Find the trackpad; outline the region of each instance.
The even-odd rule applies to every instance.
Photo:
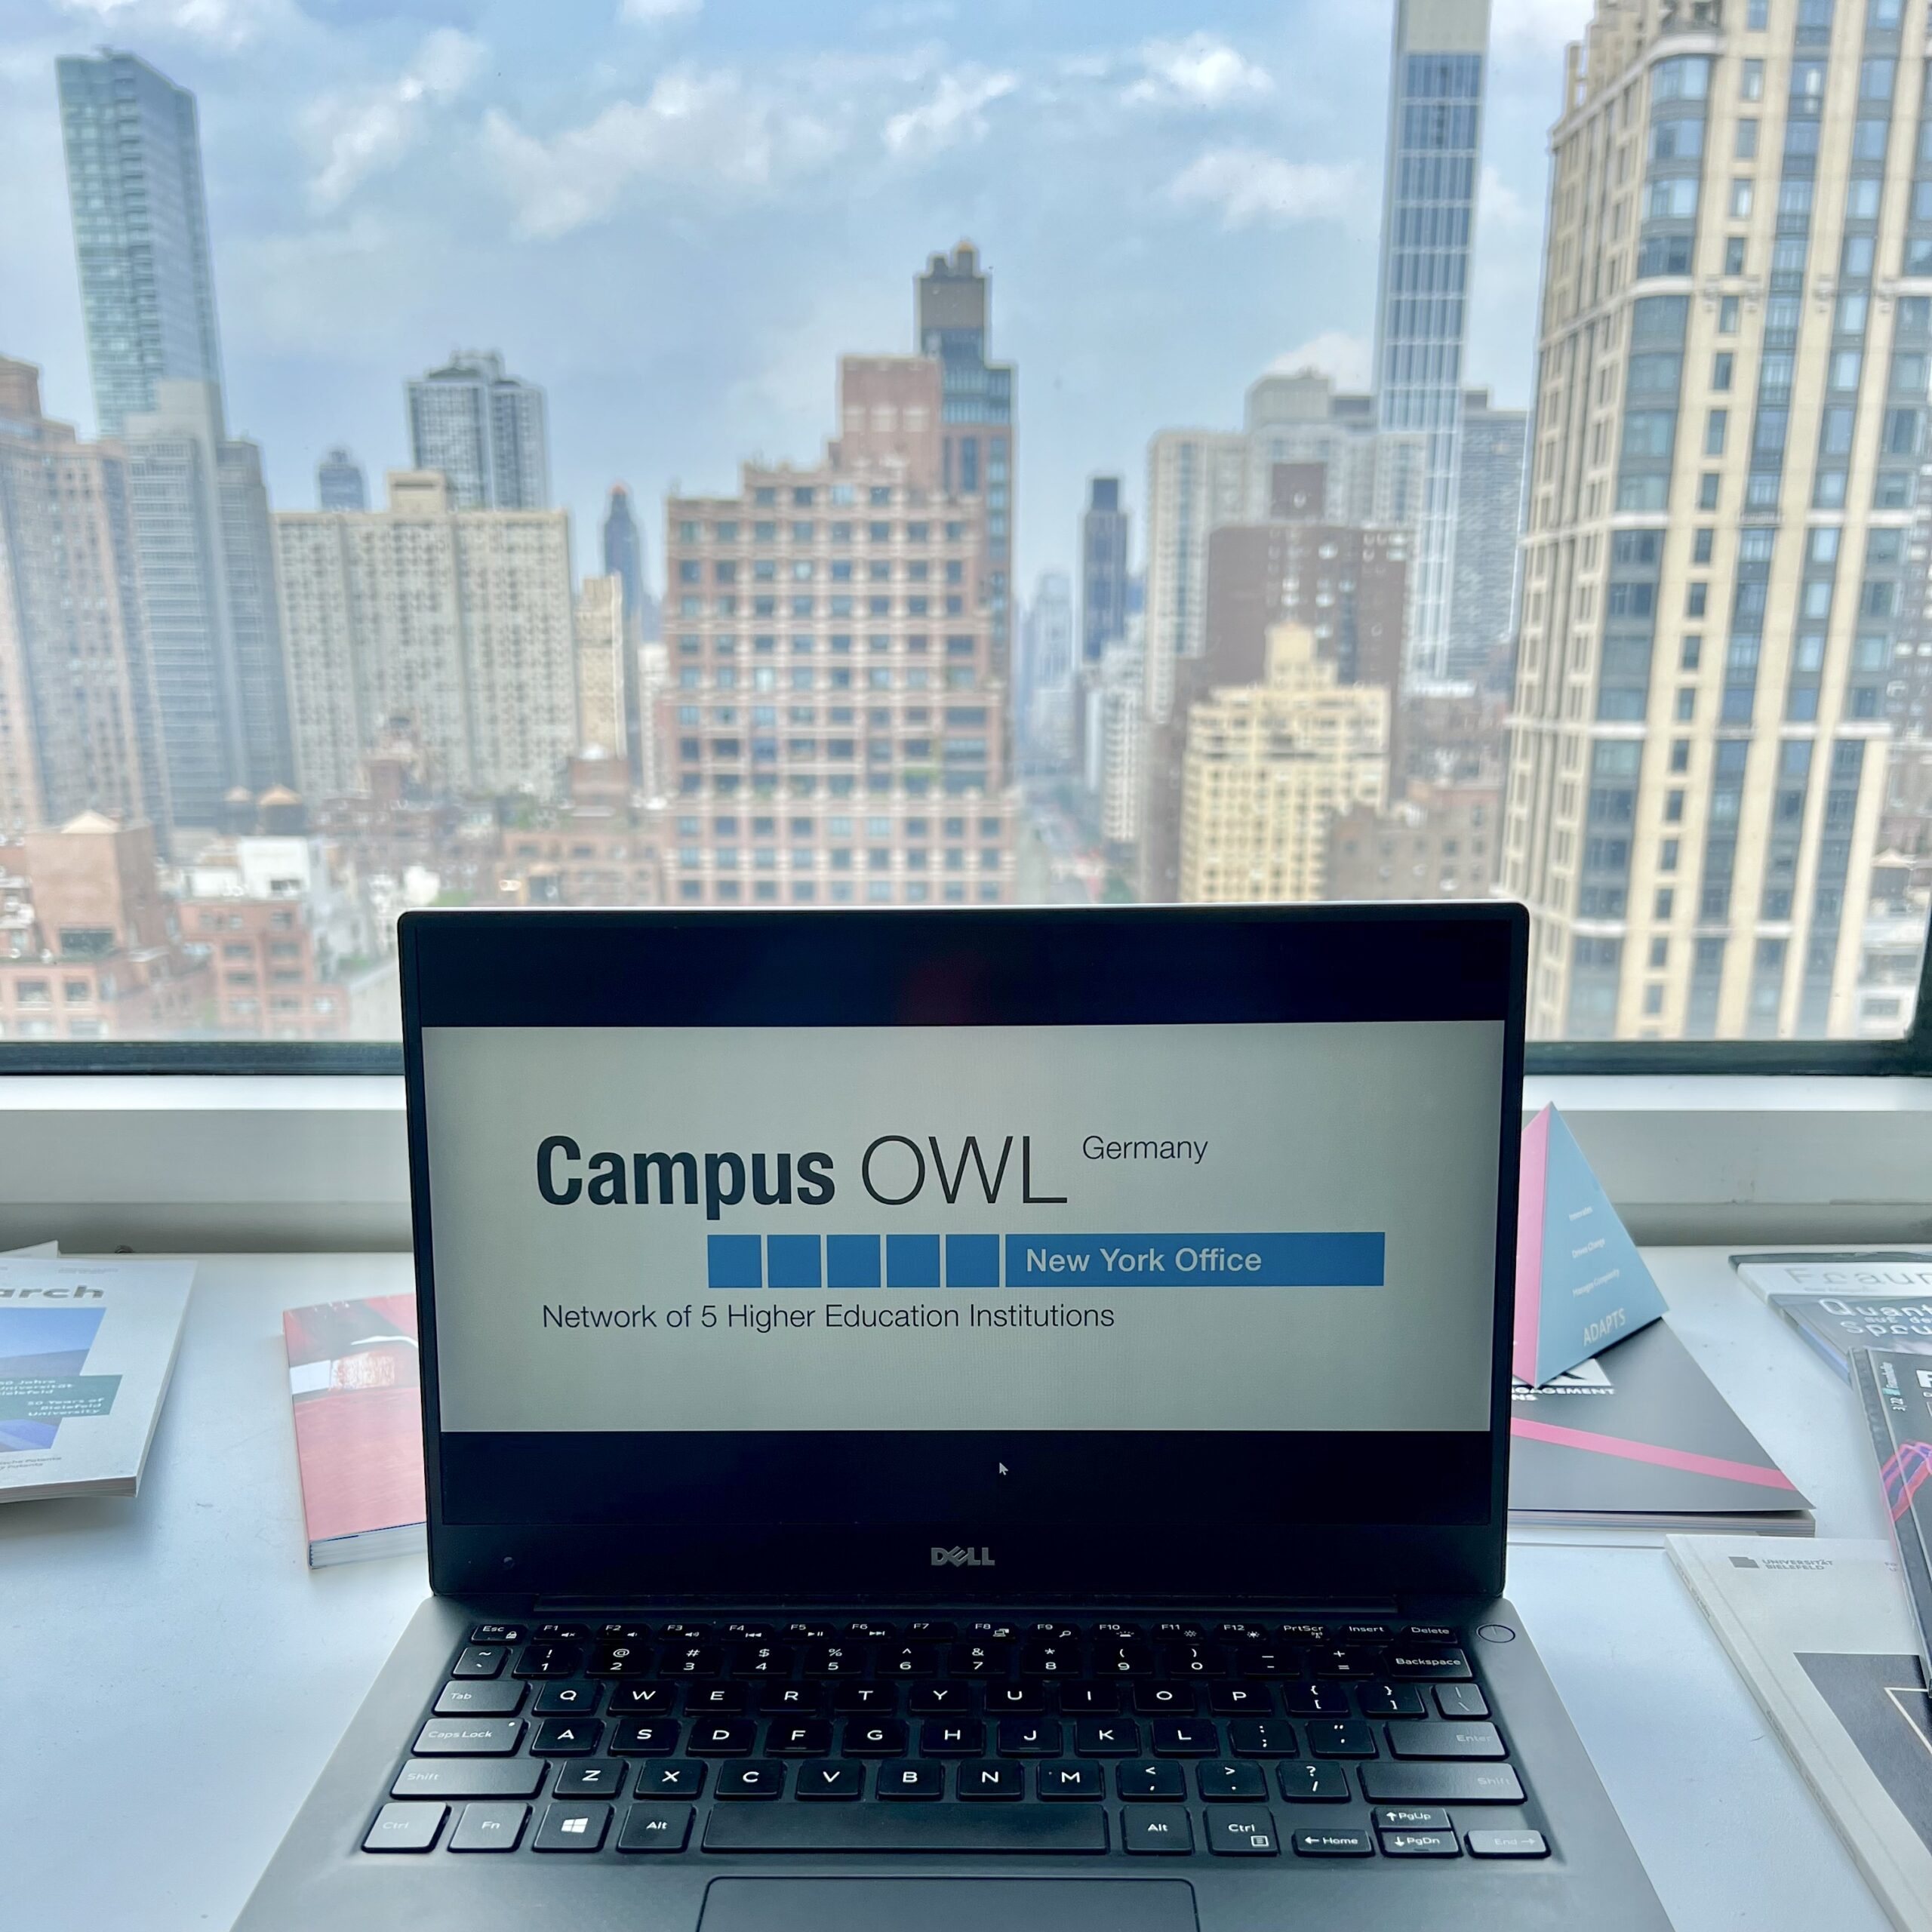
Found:
[[[709,1886],[698,1932],[986,1932],[995,1927],[1001,1932],[1198,1932],[1192,1884],[1173,1880],[774,1878],[715,1879]]]

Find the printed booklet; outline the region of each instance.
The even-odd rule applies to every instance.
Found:
[[[1799,1547],[1759,1538],[1672,1537],[1666,1540],[1672,1561],[1900,1932],[1923,1932],[1932,1922],[1932,1710],[1916,1650],[1916,1635],[1893,1552],[1883,1542],[1821,1540]]]
[[[1901,1573],[1920,1635],[1919,1655],[1928,1664],[1928,1681],[1932,1681],[1932,1495],[1924,1487],[1932,1472],[1932,1361],[1916,1352],[1858,1349],[1851,1354],[1853,1380],[1865,1413]]]
[[[0,1257],[0,1501],[135,1494],[175,1362],[194,1271],[192,1262],[125,1259],[99,1260]]]

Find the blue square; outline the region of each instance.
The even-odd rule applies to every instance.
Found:
[[[708,1285],[712,1290],[757,1288],[762,1286],[761,1238],[755,1235],[714,1235],[708,1236]]]
[[[938,1288],[940,1284],[940,1244],[938,1235],[894,1235],[886,1237],[887,1285],[897,1288]]]
[[[1000,1286],[998,1236],[989,1235],[952,1235],[946,1237],[946,1284],[950,1287],[996,1287]]]
[[[817,1235],[774,1235],[767,1237],[767,1284],[774,1288],[818,1288],[821,1284],[820,1238]]]
[[[827,1286],[836,1288],[875,1288],[880,1285],[879,1237],[874,1235],[829,1235],[826,1238]]]

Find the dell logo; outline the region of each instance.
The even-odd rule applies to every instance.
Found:
[[[944,1547],[934,1546],[930,1550],[931,1567],[994,1567],[994,1560],[988,1547],[983,1546],[975,1549],[962,1546]]]

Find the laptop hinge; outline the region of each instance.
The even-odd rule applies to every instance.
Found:
[[[1151,1610],[1212,1606],[1324,1614],[1396,1614],[1402,1606],[1394,1596],[1319,1597],[1305,1595],[1262,1598],[1212,1592],[1199,1597],[1044,1595],[1022,1601],[962,1597],[943,1601],[973,1603],[993,1614],[1008,1607],[1067,1606],[1097,1613],[1128,1606]],[[758,1592],[623,1597],[563,1595],[539,1596],[532,1604],[532,1614],[552,1613],[560,1616],[586,1617],[646,1605],[678,1607],[719,1604],[761,1605],[806,1611],[820,1607],[844,1608],[888,1603],[898,1608],[922,1604],[928,1600],[878,1598],[862,1595],[837,1598],[774,1597]]]

